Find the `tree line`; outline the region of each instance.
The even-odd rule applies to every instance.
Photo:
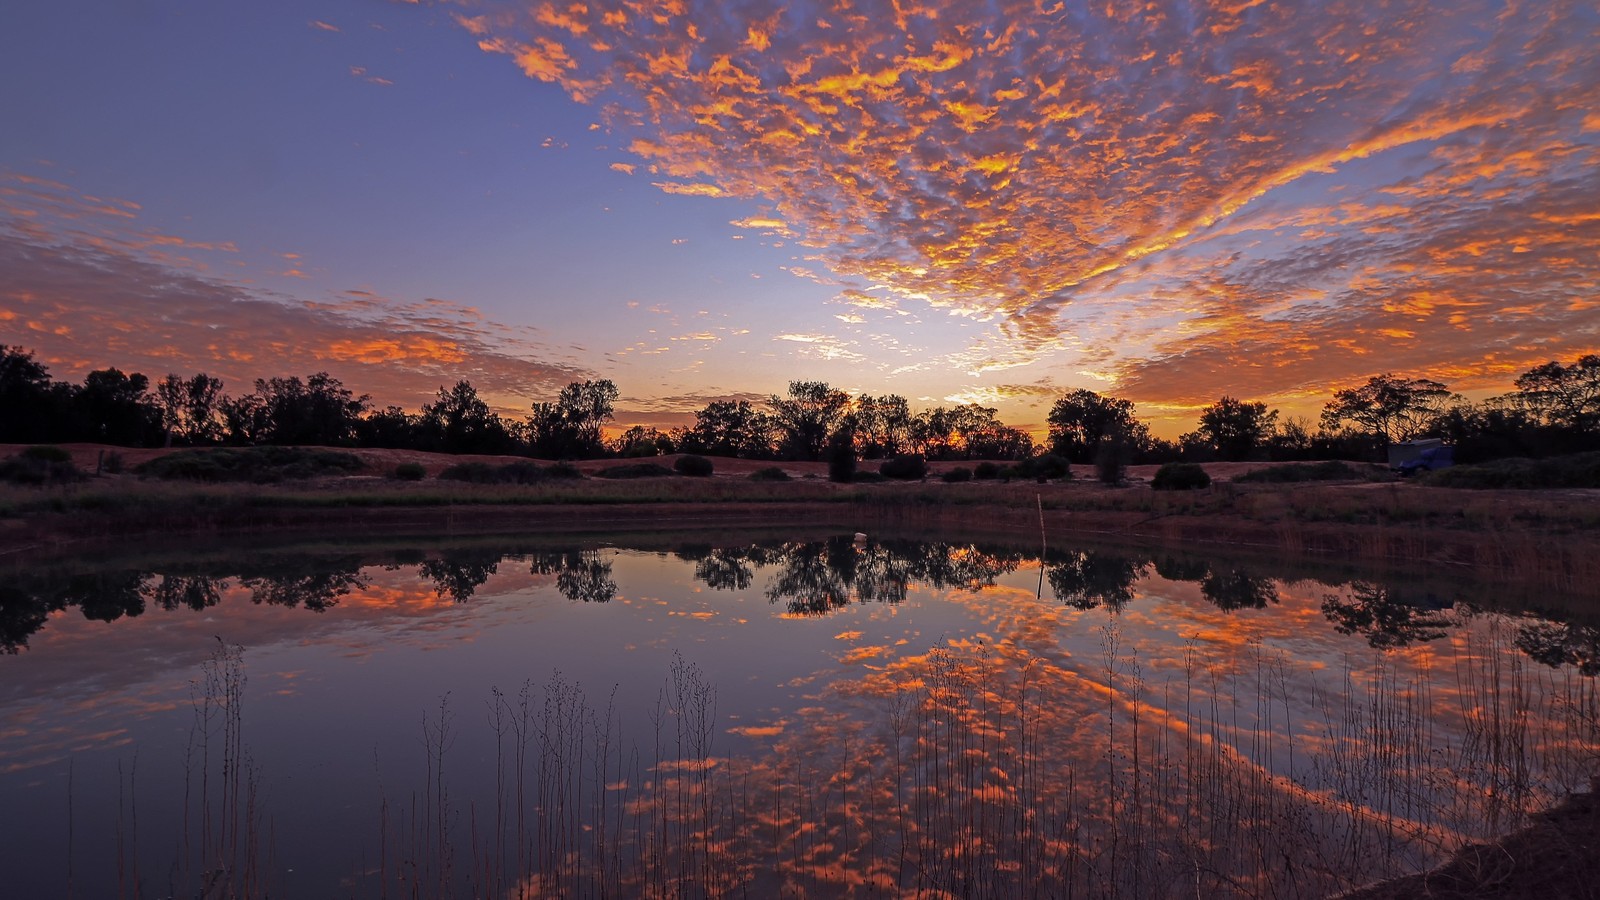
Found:
[[[853,396],[824,382],[798,381],[765,401],[717,400],[695,413],[695,424],[666,430],[636,425],[607,440],[604,427],[613,419],[619,389],[607,378],[570,383],[551,399],[533,403],[520,421],[495,413],[466,379],[444,388],[416,413],[397,406],[378,407],[327,373],[258,379],[249,393],[228,395],[221,381],[206,374],[168,374],[153,385],[145,375],[109,368],[91,371],[80,385],[58,381],[25,349],[0,344],[0,443],[98,442],[126,446],[298,445],[374,447],[567,459],[688,453],[757,459],[886,459],[914,455],[930,460],[1023,460],[1048,452],[1075,463],[1117,468],[1128,463],[1265,459],[1378,458],[1390,442],[1433,436],[1455,443],[1460,462],[1512,456],[1543,456],[1600,449],[1600,354],[1540,365],[1518,376],[1509,394],[1470,403],[1439,381],[1383,374],[1332,395],[1317,422],[1282,416],[1264,403],[1224,396],[1200,412],[1195,429],[1173,441],[1153,436],[1130,400],[1081,389],[1065,393],[1052,405],[1044,442],[998,420],[996,409],[973,403],[914,411],[901,395]]]

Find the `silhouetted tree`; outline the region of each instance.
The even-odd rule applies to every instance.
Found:
[[[1109,397],[1084,389],[1078,389],[1057,400],[1048,416],[1050,445],[1053,452],[1075,463],[1093,463],[1099,444],[1107,440],[1122,440],[1136,449],[1142,449],[1148,441],[1148,427],[1135,417],[1133,402]]]
[[[517,443],[499,416],[481,399],[469,381],[461,380],[449,389],[441,387],[434,402],[424,405],[418,420],[418,429],[438,440],[437,449],[447,453],[464,454],[501,454],[513,452]]]
[[[1386,373],[1371,378],[1360,387],[1337,391],[1332,401],[1325,405],[1321,418],[1324,427],[1331,430],[1347,422],[1379,438],[1381,444],[1407,440],[1419,434],[1442,409],[1451,396],[1446,384],[1426,379],[1405,379]]]
[[[429,446],[434,446],[443,439],[436,433],[426,436],[422,430],[419,417],[408,413],[401,407],[391,405],[382,410],[368,413],[357,424],[357,439],[360,446],[370,447],[412,449],[425,449]]]
[[[1273,432],[1278,414],[1276,410],[1269,411],[1263,402],[1246,402],[1225,396],[1201,412],[1198,433],[1222,459],[1235,461],[1249,459],[1258,447],[1265,445]]]
[[[881,397],[863,395],[857,398],[854,405],[856,424],[855,432],[859,454],[863,459],[879,459],[898,455],[911,449],[913,438],[912,430],[914,418],[904,397],[892,394]]]
[[[821,459],[828,438],[849,406],[850,398],[845,392],[831,388],[824,382],[790,382],[787,398],[770,397],[768,403],[784,455],[790,458],[816,461]]]
[[[569,383],[553,403],[540,402],[533,405],[531,414],[527,421],[528,438],[534,455],[545,459],[568,459],[597,457],[603,453],[602,428],[612,417],[618,390],[609,379]]]
[[[633,425],[610,444],[609,450],[618,457],[633,458],[667,455],[677,452],[677,445],[672,436],[651,426]]]
[[[841,483],[849,483],[854,481],[857,466],[855,421],[852,416],[847,415],[840,426],[835,430],[829,440],[828,453],[829,480]]]
[[[28,443],[60,439],[60,414],[46,366],[34,361],[32,352],[0,343],[0,443]]]
[[[201,373],[188,378],[169,373],[155,388],[164,432],[164,445],[171,446],[174,436],[191,445],[213,442],[221,435],[222,425],[218,417],[223,385],[220,380]]]
[[[775,425],[770,417],[745,400],[735,401],[713,401],[696,414],[696,423],[688,432],[679,450],[710,455],[757,459],[769,458],[772,454]]]
[[[70,404],[74,425],[71,436],[78,439],[135,446],[151,443],[160,430],[161,413],[148,392],[148,378],[138,373],[127,375],[116,368],[91,371],[85,378],[83,385],[72,394]]]
[[[361,417],[369,409],[368,395],[357,397],[337,379],[325,372],[318,372],[303,382],[297,377],[256,380],[253,394],[226,400],[222,403],[223,418],[231,440],[244,443],[339,446],[353,443]]]
[[[1531,369],[1516,379],[1517,396],[1541,423],[1578,432],[1600,431],[1600,355],[1588,354],[1567,365],[1553,361]]]

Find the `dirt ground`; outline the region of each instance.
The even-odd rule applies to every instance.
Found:
[[[517,461],[526,461],[526,457],[489,455],[482,456],[458,455],[412,450],[372,448],[351,448],[346,451],[355,454],[374,472],[386,472],[403,463],[423,464],[430,478],[448,466],[468,461],[478,461],[497,465]],[[82,470],[94,472],[111,453],[120,454],[124,468],[131,469],[150,460],[185,448],[128,448],[90,443],[58,444],[72,454],[76,465]],[[714,457],[715,476],[746,477],[756,470],[777,466],[794,478],[826,478],[827,462],[754,460]],[[1245,472],[1286,464],[1271,462],[1215,462],[1201,464],[1214,481],[1229,481]],[[671,467],[678,455],[651,458],[586,460],[576,463],[580,470],[588,475],[613,466],[649,462]],[[1156,465],[1135,465],[1127,468],[1128,479],[1134,484],[1147,483],[1160,467]],[[929,463],[930,479],[957,467],[973,468],[979,461],[941,461]],[[0,459],[20,452],[26,445],[0,444]],[[1078,465],[1074,473],[1078,480],[1093,480],[1093,467]],[[858,464],[863,471],[875,471],[879,461],[865,460]],[[999,465],[1008,465],[1008,461],[995,461]],[[542,463],[554,462],[549,460],[535,460]]]

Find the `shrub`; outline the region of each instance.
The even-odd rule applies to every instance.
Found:
[[[1504,459],[1482,464],[1455,466],[1424,475],[1424,484],[1441,487],[1486,489],[1497,488],[1531,489],[1552,488],[1600,488],[1600,451],[1534,460],[1521,458]]]
[[[854,445],[854,432],[848,429],[840,429],[830,438],[828,450],[828,469],[830,482],[849,483],[854,480],[857,473],[857,460]]]
[[[496,467],[482,462],[465,462],[451,465],[440,471],[437,477],[441,480],[487,484],[498,483],[498,473]]]
[[[550,479],[576,477],[567,473],[561,468],[567,464],[557,464],[543,469],[533,462],[521,460],[498,466],[476,461],[464,462],[447,467],[439,473],[438,479],[483,484],[537,484]]]
[[[55,447],[28,447],[19,454],[0,461],[0,481],[18,484],[42,485],[68,483],[80,480],[85,476],[72,463],[70,453]]]
[[[1192,463],[1167,463],[1158,470],[1152,481],[1152,487],[1156,490],[1191,490],[1209,487],[1211,481],[1210,477],[1200,465]]]
[[[105,455],[102,464],[103,471],[110,474],[120,474],[125,471],[126,467],[125,458],[121,452],[115,451],[111,451]]]
[[[854,475],[852,479],[852,483],[857,484],[880,484],[888,482],[890,480],[878,472],[867,470],[858,470]]]
[[[973,473],[973,477],[979,480],[989,480],[999,478],[1002,473],[1002,467],[995,463],[986,461],[978,463],[974,469]]]
[[[880,465],[879,473],[885,477],[900,480],[919,480],[925,477],[927,472],[927,466],[925,458],[918,454],[895,456]]]
[[[1022,460],[1002,471],[1000,475],[1008,481],[1012,478],[1033,478],[1041,481],[1069,479],[1071,475],[1070,462],[1064,457],[1054,454],[1045,454],[1040,456]]]
[[[610,479],[634,479],[672,476],[674,471],[656,463],[638,463],[613,466],[603,469],[596,474],[600,477]]]
[[[750,474],[749,478],[754,481],[783,482],[791,480],[790,476],[781,468],[774,466],[760,469],[755,471]]]
[[[149,461],[134,470],[142,476],[168,480],[174,479],[218,482],[241,481],[264,483],[287,479],[303,479],[326,475],[346,475],[366,468],[360,458],[348,452],[315,448],[275,447],[253,447],[178,451]]]
[[[502,483],[531,484],[542,482],[548,477],[547,470],[530,461],[517,461],[500,466],[497,472]]]
[[[1365,478],[1365,474],[1343,461],[1331,460],[1315,463],[1294,463],[1257,469],[1235,477],[1233,481],[1239,483],[1292,483],[1313,481],[1350,480]]]
[[[1112,485],[1121,484],[1124,480],[1128,454],[1126,446],[1119,441],[1106,441],[1101,443],[1096,452],[1095,465],[1097,479],[1103,484]]]
[[[714,471],[714,466],[711,460],[698,455],[688,454],[680,457],[674,462],[673,469],[681,475],[696,477],[707,477],[712,475]]]
[[[412,463],[402,463],[396,466],[392,474],[396,480],[407,481],[420,481],[426,476],[426,468],[420,463],[410,462]]]
[[[945,472],[940,476],[942,481],[946,483],[958,483],[970,481],[973,476],[972,470],[962,467],[957,467]]]
[[[62,448],[50,445],[34,445],[22,450],[20,456],[27,460],[45,463],[72,463],[72,458],[70,452]]]
[[[578,480],[584,477],[578,467],[569,462],[557,462],[547,467],[544,471],[549,478],[556,480]]]

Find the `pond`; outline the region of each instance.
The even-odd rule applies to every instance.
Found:
[[[1500,586],[1123,547],[1022,547],[1002,541],[821,534],[678,535],[557,543],[550,537],[216,548],[7,570],[0,585],[0,858],[8,896],[251,897],[828,896],[938,892],[975,896],[1322,895],[1437,864],[1464,842],[1502,835],[1589,781],[1600,745],[1600,625]]]

